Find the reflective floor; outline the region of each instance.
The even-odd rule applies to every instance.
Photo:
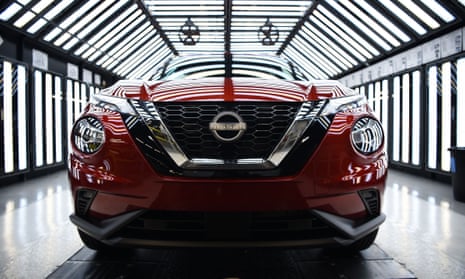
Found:
[[[0,278],[138,278],[143,274],[152,278],[239,278],[412,278],[465,278],[465,204],[453,200],[451,186],[392,170],[389,175],[383,209],[388,219],[382,226],[375,245],[358,255],[342,255],[322,249],[274,250],[161,250],[155,251],[140,249],[124,255],[104,256],[82,247],[74,226],[70,224],[68,217],[72,210],[72,202],[65,171],[22,183],[0,187]]]

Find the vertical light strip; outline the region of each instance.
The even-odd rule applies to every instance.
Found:
[[[26,112],[26,85],[27,81],[26,76],[26,68],[23,66],[18,66],[18,100],[17,98],[18,122],[18,166],[19,170],[27,169],[28,165],[28,158],[27,135],[27,121],[29,117]]]
[[[456,110],[457,112],[456,131],[456,145],[460,147],[465,147],[465,58],[462,58],[457,61],[457,100],[456,102],[457,106]]]
[[[359,92],[360,95],[365,95],[363,96],[368,97],[366,93],[365,86],[361,86]]]
[[[4,169],[5,173],[10,173],[14,171],[14,150],[13,121],[14,118],[13,113],[13,97],[12,68],[12,64],[5,61],[3,69],[4,73],[3,74],[4,82],[3,86],[4,90],[3,95],[3,107],[4,139]]]
[[[437,131],[437,66],[432,66],[428,72],[428,122],[428,150],[427,155],[428,157],[427,164],[430,169],[436,169],[437,167]]]
[[[382,83],[382,90],[381,94],[382,104],[383,109],[382,110],[382,117],[383,121],[382,123],[384,130],[385,146],[387,147],[389,143],[389,125],[388,127],[389,119],[389,81],[387,80],[383,80]]]
[[[393,161],[399,161],[400,157],[400,112],[401,114],[400,101],[401,96],[400,87],[400,77],[396,76],[393,81],[393,140],[392,147],[393,153],[392,155]]]
[[[401,133],[402,141],[402,163],[410,163],[410,122],[411,118],[410,109],[410,73],[407,73],[402,76],[402,110],[401,108],[402,116],[402,135]]]
[[[87,91],[87,87],[85,83],[81,83],[81,91],[80,98],[79,103],[80,101],[80,105],[79,116],[83,111],[87,102],[87,94],[86,96]]]
[[[80,85],[78,81],[74,81],[73,100],[74,104],[74,108],[73,123],[77,120],[80,114]]]
[[[375,114],[376,112],[374,105],[374,90],[373,83],[369,83],[368,86],[368,92],[367,97],[369,105],[374,111],[375,109]]]
[[[420,81],[421,83],[420,75],[420,71],[414,71],[412,74],[412,109],[411,113],[412,129],[412,151],[411,149],[412,157],[412,165],[420,165]]]
[[[451,67],[450,62],[442,64],[442,72],[443,76],[442,81],[442,98],[441,133],[441,169],[445,171],[450,171],[450,153],[448,150],[451,144]]]
[[[54,160],[53,151],[54,151],[53,144],[54,132],[53,127],[53,101],[52,96],[53,88],[52,75],[46,72],[45,77],[45,130],[46,136],[45,134],[46,144],[46,164],[48,165],[52,164]]]
[[[67,115],[67,135],[69,136],[71,133],[72,128],[74,119],[73,116],[73,87],[73,81],[69,79],[67,80],[66,91],[66,95]]]
[[[374,111],[377,118],[382,122],[383,122],[382,116],[381,113],[382,112],[381,109],[381,84],[379,81],[374,84]]]
[[[42,101],[42,73],[37,70],[34,73],[34,78],[35,108],[35,117],[34,115],[35,123],[35,152],[36,150],[35,157],[36,158],[35,165],[36,167],[40,167],[44,164],[43,157],[43,127],[42,118],[43,114]]]
[[[62,152],[62,111],[61,104],[62,98],[61,83],[61,79],[59,76],[55,76],[54,79],[54,92],[53,96],[55,105],[55,161],[60,163],[63,159]]]

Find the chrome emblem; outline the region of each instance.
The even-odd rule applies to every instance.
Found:
[[[225,142],[231,142],[236,140],[240,138],[244,133],[247,128],[247,124],[243,120],[237,113],[228,111],[224,111],[215,116],[213,120],[209,124],[209,128],[212,132],[216,139]]]

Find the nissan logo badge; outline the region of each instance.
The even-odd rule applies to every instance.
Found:
[[[247,128],[247,124],[243,120],[237,113],[228,111],[224,111],[215,116],[213,120],[209,123],[209,127],[216,139],[217,139],[223,142],[231,142],[236,140],[240,138],[244,133]]]

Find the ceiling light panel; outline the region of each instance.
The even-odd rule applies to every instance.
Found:
[[[406,32],[403,31],[396,25],[391,21],[386,18],[384,14],[381,13],[377,10],[370,4],[369,4],[364,0],[355,0],[354,2],[357,4],[370,15],[379,22],[383,26],[398,38],[403,42],[407,42],[411,40],[411,38],[404,33]]]
[[[335,50],[332,45],[328,44],[322,39],[309,29],[308,26],[304,25],[301,30],[301,31],[298,35],[305,39],[306,40],[313,43],[322,53],[327,53],[327,56],[335,62],[335,63],[340,65],[346,69],[347,69],[353,66],[353,64],[349,62],[346,58]]]
[[[37,15],[41,12],[53,2],[53,0],[42,0],[44,1],[40,1],[34,5],[30,11],[28,11],[21,16],[14,24],[15,27],[22,28],[32,20],[37,17]],[[21,1],[23,5],[30,1]]]
[[[394,3],[390,0],[379,0],[381,4],[385,6],[391,13],[397,17],[402,21],[408,26],[413,29],[416,33],[420,35],[424,35],[427,31],[427,30],[405,12],[396,4]]]
[[[351,13],[357,16],[361,20],[353,19],[357,22],[356,26],[364,26],[362,30],[370,30],[366,34],[370,36],[385,50],[389,51],[392,47],[392,46],[396,47],[400,45],[400,42],[383,27],[378,24],[377,22],[351,2],[347,1],[341,1],[340,3],[346,7],[346,13]],[[389,42],[391,46],[390,46],[385,42],[385,40]],[[375,32],[377,33],[372,33],[371,29]],[[349,21],[352,17],[348,17]]]
[[[305,13],[312,5],[312,1],[279,1],[275,0],[249,1],[243,1],[240,0],[232,2],[231,39],[231,51],[247,52],[247,45],[250,45],[250,51],[262,50],[272,52],[276,52],[289,35],[296,23],[303,17]],[[269,21],[271,27],[264,28],[273,28],[275,32],[279,33],[279,37],[273,42],[270,38],[271,45],[263,45],[262,41],[267,34],[261,33],[260,28]]]
[[[445,22],[450,22],[456,19],[454,15],[453,15],[443,6],[435,0],[421,0],[421,2],[433,12],[437,15]]]
[[[414,14],[425,23],[432,29],[436,29],[441,25],[421,8],[411,0],[400,0],[400,3]]]

